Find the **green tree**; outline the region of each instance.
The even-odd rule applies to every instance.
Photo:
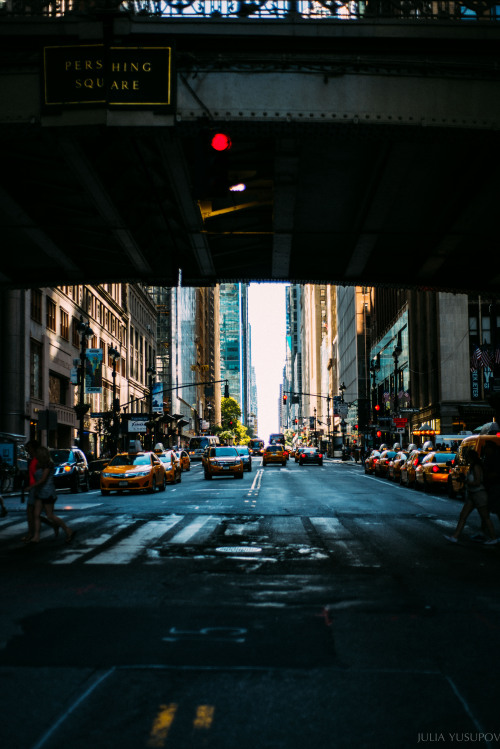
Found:
[[[221,425],[223,430],[233,431],[238,423],[241,416],[241,408],[234,398],[228,397],[230,398],[222,398],[221,403]]]

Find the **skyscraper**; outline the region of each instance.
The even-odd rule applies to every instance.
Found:
[[[221,378],[228,381],[230,396],[236,400],[240,406],[242,414],[241,419],[242,424],[248,424],[250,409],[250,368],[251,364],[250,358],[248,318],[248,283],[225,283],[220,285],[220,355]]]

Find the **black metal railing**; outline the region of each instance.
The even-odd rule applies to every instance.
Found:
[[[77,0],[0,0],[0,15],[59,17],[70,14],[83,14],[98,15],[104,13],[125,13],[136,16],[156,18],[168,18],[177,17],[277,19],[295,18],[316,20],[326,18],[351,21],[377,19],[387,19],[407,21],[434,20],[474,22],[495,22],[500,20],[500,0],[401,0],[176,0]]]

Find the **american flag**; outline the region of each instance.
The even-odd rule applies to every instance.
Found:
[[[480,364],[481,360],[481,349],[477,346],[471,357],[471,364],[472,370],[477,369],[477,368]]]
[[[483,349],[481,352],[480,361],[482,366],[490,369],[493,363],[493,357],[491,353],[488,349]]]

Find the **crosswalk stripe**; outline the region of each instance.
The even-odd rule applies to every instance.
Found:
[[[343,538],[347,539],[352,538],[352,533],[340,522],[338,518],[328,517],[309,517],[310,521],[318,532],[323,538],[334,539]]]
[[[118,517],[111,520],[113,527],[111,532],[102,532],[99,536],[86,539],[79,544],[79,548],[75,550],[73,546],[67,548],[62,550],[62,556],[54,561],[53,564],[61,565],[62,564],[70,564],[80,559],[93,550],[103,545],[117,534],[128,527],[136,523],[136,520],[132,519],[125,520],[120,523]],[[73,522],[70,528],[74,529],[75,524]]]
[[[143,552],[144,547],[147,543],[160,538],[172,527],[178,523],[182,518],[182,516],[168,516],[157,521],[149,522],[142,526],[128,537],[117,543],[111,548],[84,562],[86,564],[126,564]]]
[[[221,520],[212,516],[200,516],[200,517],[178,532],[174,537],[169,540],[169,544],[185,544],[192,539],[205,526],[215,520],[217,525]]]

